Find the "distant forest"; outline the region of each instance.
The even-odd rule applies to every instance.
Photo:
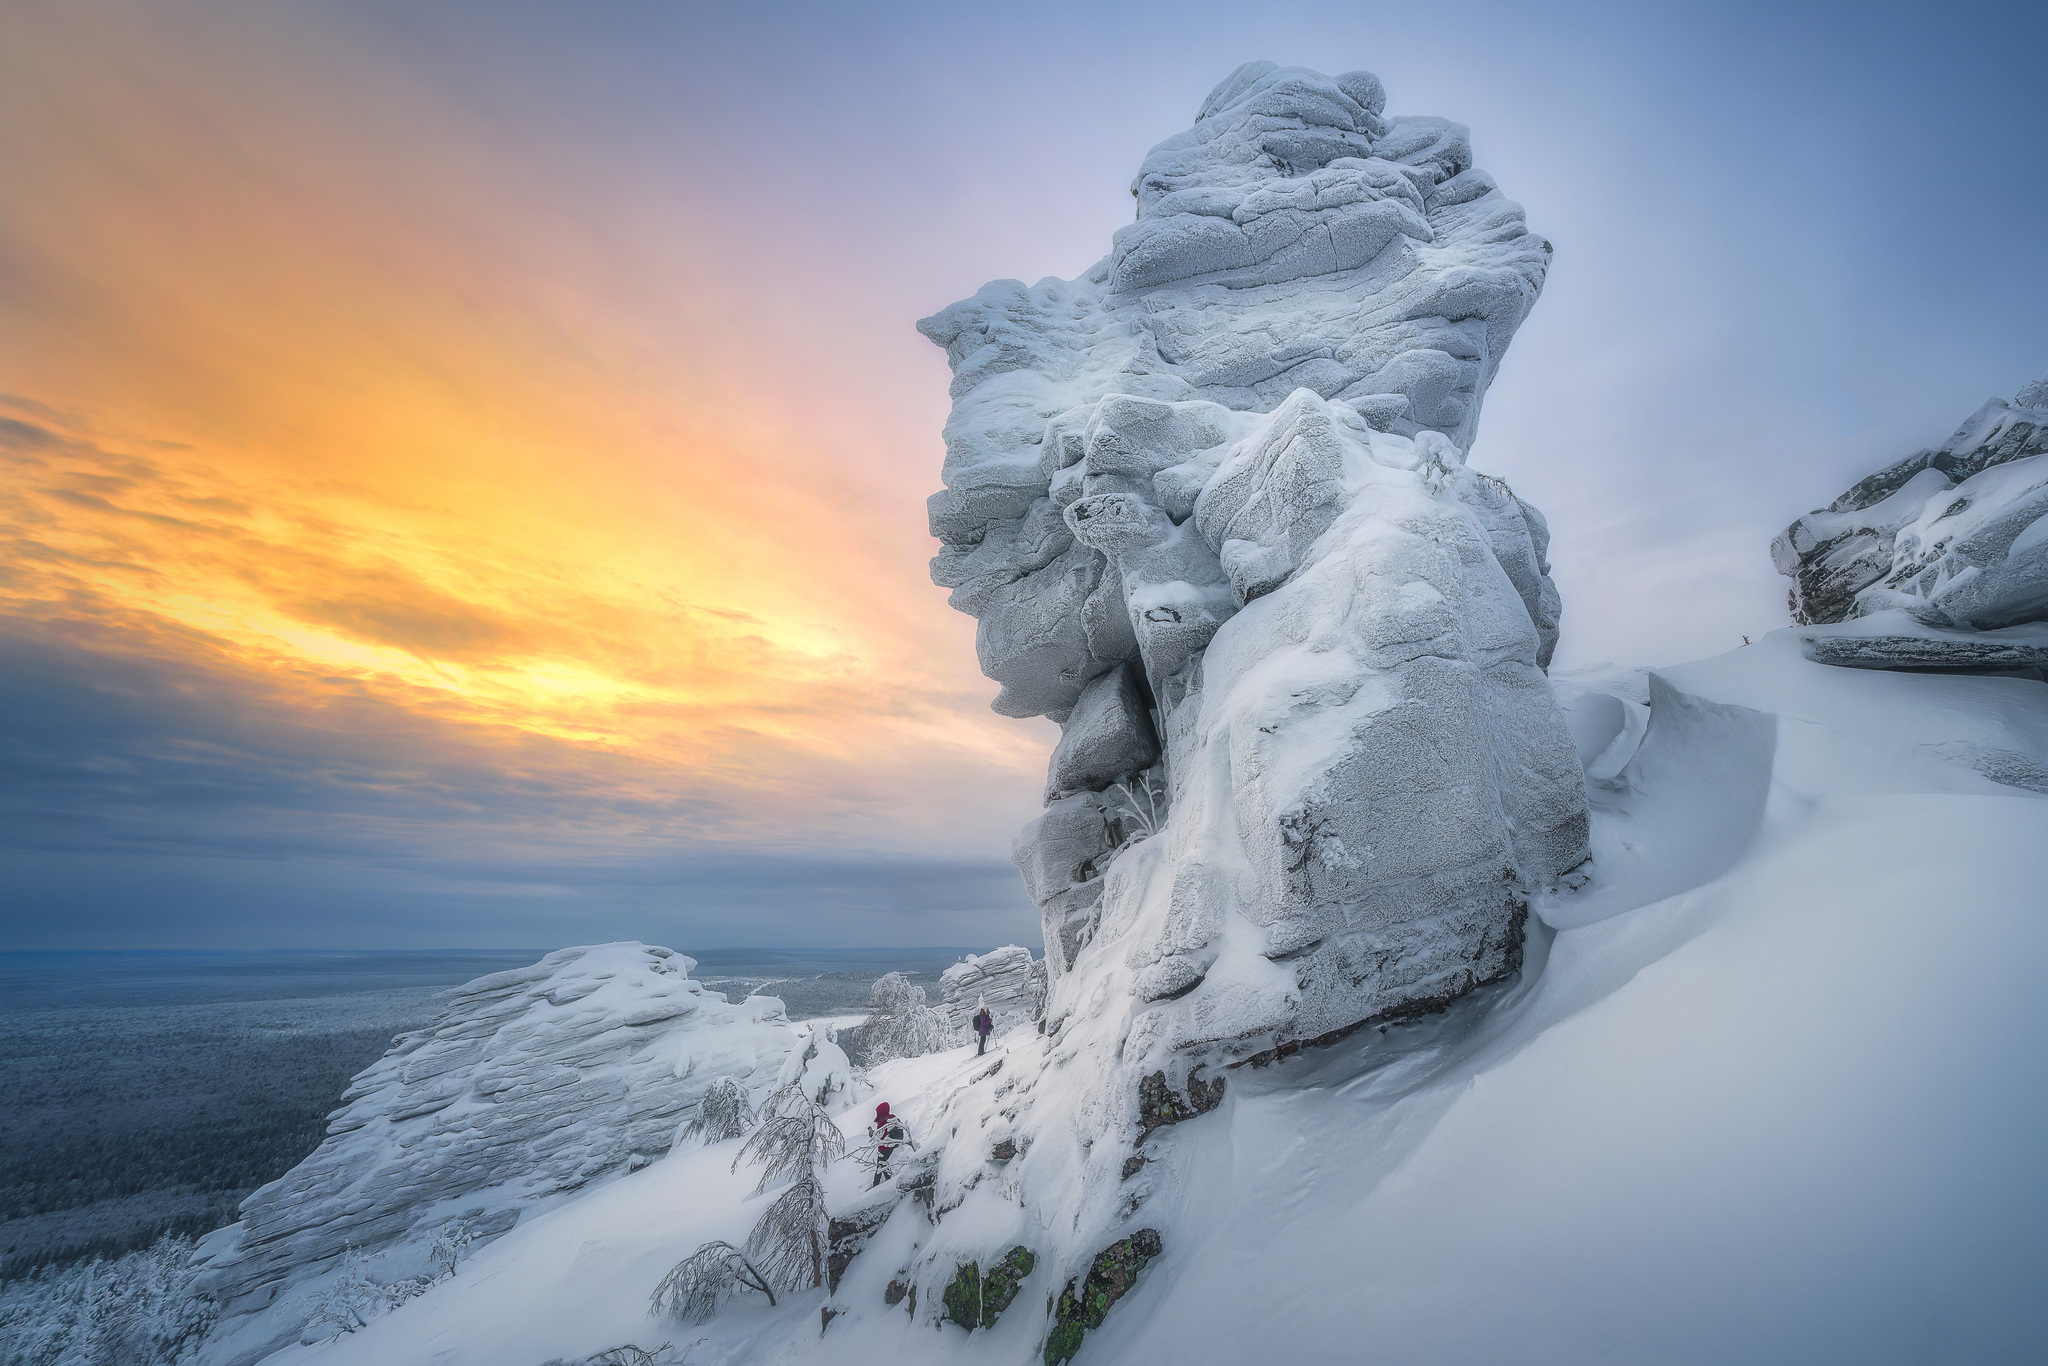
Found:
[[[22,954],[0,974],[0,1281],[16,1280],[39,1269],[152,1248],[164,1234],[197,1237],[235,1220],[240,1202],[257,1187],[281,1176],[316,1148],[349,1080],[388,1049],[394,1036],[429,1022],[444,986],[539,957],[537,953],[479,951],[447,954],[257,955],[241,966],[171,960],[117,971],[89,954],[48,961]],[[958,950],[710,951],[700,981],[735,998],[761,990],[784,998],[792,1018],[860,1016],[875,978],[893,969],[913,972],[930,995]],[[202,991],[267,992],[264,999],[225,999]],[[329,994],[288,997],[317,981]]]
[[[257,1187],[282,1175],[316,1147],[349,1079],[383,1053],[396,1033],[423,1024],[433,1012],[432,990],[415,988],[338,997],[194,1006],[35,1010],[0,1013],[0,1218],[0,1278],[15,1278],[43,1265],[146,1248],[167,1232],[198,1235],[235,1220],[238,1203]]]

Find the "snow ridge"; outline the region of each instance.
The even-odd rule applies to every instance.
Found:
[[[244,1201],[241,1220],[203,1240],[196,1289],[219,1301],[223,1319],[202,1358],[211,1366],[252,1362],[298,1337],[314,1310],[321,1280],[346,1258],[375,1254],[386,1281],[413,1274],[434,1234],[453,1222],[481,1241],[501,1235],[528,1213],[608,1176],[636,1169],[664,1154],[714,1082],[773,1079],[805,1035],[786,1021],[781,1001],[757,996],[736,1007],[689,978],[695,961],[665,948],[631,942],[557,950],[529,968],[486,976],[449,992],[445,1009],[429,1027],[400,1037],[382,1059],[358,1076],[330,1121],[328,1137],[306,1161]]]

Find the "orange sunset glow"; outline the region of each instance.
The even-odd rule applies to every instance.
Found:
[[[317,68],[288,74],[252,60],[227,81],[202,32],[140,26],[126,49],[86,43],[87,11],[48,7],[42,40],[93,57],[63,72],[10,45],[0,80],[13,167],[6,223],[13,260],[9,354],[6,610],[32,621],[117,631],[122,647],[174,652],[241,678],[312,719],[341,698],[374,698],[463,745],[513,754],[537,736],[555,766],[602,762],[608,781],[653,802],[692,797],[691,837],[902,842],[947,835],[995,847],[1017,812],[956,799],[969,774],[1009,773],[1027,802],[1046,747],[1037,730],[989,715],[966,620],[947,613],[923,574],[922,494],[934,485],[944,363],[934,352],[925,393],[876,397],[829,373],[792,388],[755,368],[791,356],[744,315],[733,273],[689,264],[725,248],[667,220],[658,237],[604,241],[556,211],[534,171],[464,141],[464,121],[401,82],[334,118]],[[417,125],[441,128],[439,147],[410,136]]]

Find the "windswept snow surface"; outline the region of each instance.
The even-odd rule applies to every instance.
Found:
[[[1158,1228],[1166,1249],[1079,1349],[1088,1363],[1327,1362],[1475,1363],[1998,1362],[2039,1360],[2038,1306],[2048,1262],[2048,1021],[2038,981],[2048,953],[2048,800],[2012,775],[2048,768],[2048,688],[2025,679],[1860,672],[1812,664],[1788,630],[1730,655],[1656,674],[1614,674],[1613,734],[1577,737],[1606,760],[1635,732],[1634,753],[1594,789],[1596,872],[1588,885],[1541,906],[1524,971],[1416,1024],[1353,1036],[1265,1068],[1236,1069],[1219,1109],[1155,1133],[1126,1230]],[[763,1203],[729,1145],[685,1150],[525,1221],[446,1282],[346,1339],[277,1355],[279,1366],[533,1366],[630,1342],[688,1348],[691,1366],[780,1361],[1022,1363],[1039,1359],[1045,1304],[1077,1266],[1047,1255],[994,1329],[933,1326],[938,1284],[922,1284],[917,1319],[880,1297],[919,1239],[965,1246],[993,1202],[969,1201],[934,1232],[908,1199],[846,1274],[821,1339],[822,1291],[736,1303],[704,1326],[649,1321],[646,1297],[664,1270],[710,1237],[739,1242]],[[856,1134],[873,1099],[889,1099],[928,1148],[950,1136],[928,1131],[950,1097],[1000,1085],[963,1049],[882,1066],[841,1121]],[[1041,1100],[1068,1081],[1034,1031],[1015,1030],[993,1047],[1007,1078],[1037,1076]],[[866,1174],[846,1162],[832,1171],[834,1209],[860,1197]],[[1004,1193],[1005,1170],[992,1164],[982,1188]],[[1566,687],[1599,692],[1601,679],[1579,674]],[[1005,1198],[1059,1203],[1026,1187]],[[1648,697],[1648,729],[1628,720]]]

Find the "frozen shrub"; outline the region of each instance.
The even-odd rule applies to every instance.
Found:
[[[467,1256],[478,1236],[471,1220],[456,1220],[444,1225],[434,1236],[429,1245],[428,1258],[436,1273],[435,1281],[446,1279],[454,1275],[462,1259]]]
[[[339,1274],[317,1295],[305,1332],[311,1340],[333,1341],[366,1325],[391,1306],[386,1287],[373,1280],[368,1273],[365,1256],[358,1250],[352,1249],[344,1256]]]

